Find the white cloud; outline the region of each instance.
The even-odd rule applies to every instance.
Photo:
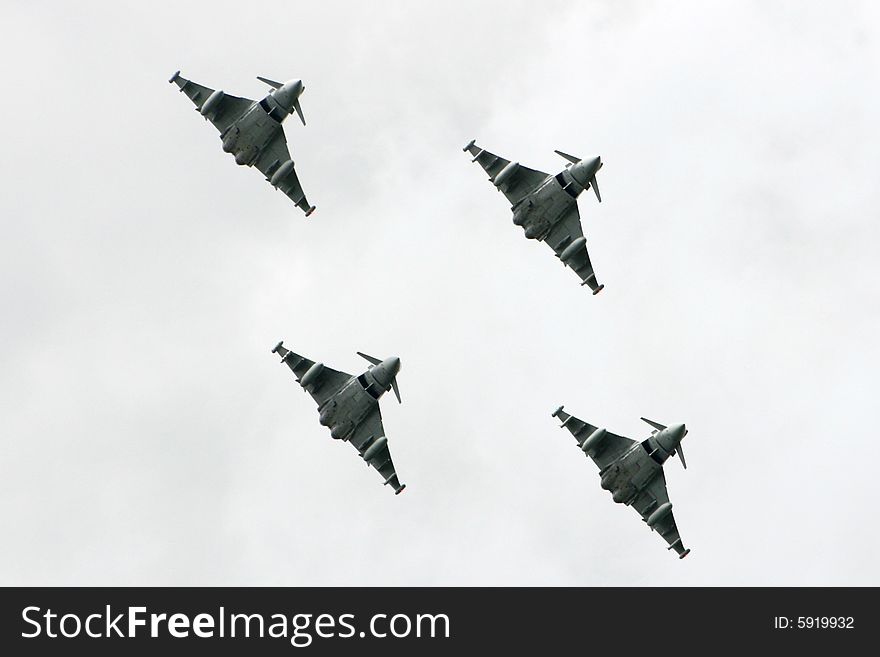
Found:
[[[878,151],[877,10],[870,4],[772,3],[557,3],[541,9],[533,3],[318,3],[248,16],[236,3],[212,2],[193,7],[93,3],[51,11],[24,4],[4,7],[4,24],[16,25],[0,47],[6,102],[0,112],[6,126],[0,292],[3,322],[0,508],[6,529],[0,582],[19,584],[878,584],[873,499],[872,381],[878,365]],[[593,299],[543,246],[524,240],[502,199],[460,148],[474,136],[485,147],[547,172],[563,167],[552,149],[603,157],[601,206],[585,196],[580,205],[595,267],[608,289]],[[549,415],[563,401],[571,412],[617,432],[642,437],[640,415],[689,425],[687,473],[671,462],[666,475],[682,536],[694,553],[680,564],[636,517],[599,489],[596,471]],[[194,80],[251,98],[266,91],[254,76],[303,77],[308,127],[285,125],[302,183],[318,210],[309,220],[252,172],[235,167],[212,131],[165,79],[177,68]],[[346,372],[363,366],[355,351],[402,356],[402,407],[383,399],[385,426],[406,493],[395,498],[345,445],[329,441],[310,400],[268,351],[282,337],[290,347]]]

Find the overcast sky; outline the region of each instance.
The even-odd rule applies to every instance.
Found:
[[[0,71],[4,91],[0,261],[0,520],[0,584],[14,585],[880,585],[876,479],[880,204],[880,8],[868,2],[505,2],[284,2],[258,8],[238,2],[3,3]],[[505,202],[461,148],[472,138],[494,153],[550,173],[565,166],[552,149],[603,158],[601,205],[588,193],[578,201],[594,265],[605,290],[594,298],[545,246],[523,238]],[[665,477],[689,558],[679,562],[637,517],[600,488],[596,468],[549,414],[561,403],[577,417],[639,440],[650,432],[639,416],[688,426],[686,471],[670,460]],[[178,68],[186,78],[237,95],[260,99],[268,89],[254,76],[303,79],[306,128],[293,119],[284,124],[301,182],[317,211],[308,219],[284,196],[223,152],[216,132],[167,79]],[[282,337],[291,349],[351,374],[366,368],[355,352],[401,356],[401,407],[390,395],[381,400],[385,429],[405,493],[396,497],[347,445],[331,440],[308,397],[269,349]]]

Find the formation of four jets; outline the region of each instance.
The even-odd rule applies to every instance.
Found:
[[[556,150],[569,164],[555,175],[535,170],[485,151],[472,141],[465,148],[490,176],[489,180],[510,201],[514,224],[522,227],[526,238],[546,242],[565,266],[571,268],[594,295],[601,291],[588,253],[577,206],[577,197],[590,188],[602,202],[595,174],[602,168],[601,158],[581,159]],[[281,83],[257,77],[273,89],[260,102],[235,96],[197,84],[180,76],[179,70],[169,80],[192,100],[198,112],[219,130],[223,150],[233,155],[237,164],[257,168],[274,188],[281,190],[309,217],[316,208],[308,202],[297,175],[281,123],[293,112],[306,124],[299,98],[305,89],[300,79]],[[560,406],[553,414],[573,434],[582,452],[593,460],[599,468],[602,489],[610,491],[615,502],[634,507],[651,529],[659,533],[681,559],[690,552],[682,544],[669,500],[663,468],[665,461],[676,453],[686,468],[681,442],[688,432],[683,424],[667,426],[642,418],[654,428],[650,436],[641,442],[620,436],[571,416]],[[351,443],[366,463],[372,466],[397,495],[407,487],[400,482],[393,463],[380,412],[379,399],[392,388],[399,403],[401,399],[396,378],[402,365],[396,356],[382,360],[357,352],[371,364],[367,370],[357,376],[338,371],[286,349],[280,341],[272,350],[292,370],[298,382],[318,403],[319,423],[330,428],[332,438]]]

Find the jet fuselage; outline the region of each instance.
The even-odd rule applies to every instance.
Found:
[[[531,239],[543,240],[553,227],[557,223],[568,213],[576,202],[576,197],[567,192],[560,183],[557,176],[548,176],[536,189],[512,206],[513,218],[513,224],[522,226],[526,238]]]
[[[635,444],[619,458],[600,473],[602,488],[610,491],[615,502],[629,505],[662,469],[665,462],[681,448],[680,444],[687,431],[685,424],[675,424],[656,431],[643,442]]]
[[[357,377],[353,377],[332,397],[319,407],[319,420],[322,425],[330,427],[333,439],[344,439],[351,435],[354,431],[376,408],[382,395],[390,388],[391,382],[399,370],[400,362],[398,358],[392,357],[369,369]]]
[[[221,136],[224,151],[234,155],[236,163],[240,165],[252,166],[257,159],[260,153],[270,142],[281,128],[281,123],[269,114],[273,111],[265,100],[253,103],[249,109]]]
[[[298,100],[304,90],[302,80],[292,80],[282,84],[264,80],[274,86],[275,90],[261,100],[251,104],[247,111],[221,135],[224,151],[235,155],[235,162],[240,165],[252,166],[262,151],[276,135],[286,117],[295,110],[303,117]]]
[[[662,470],[662,465],[652,458],[643,443],[636,443],[617,460],[600,473],[601,481],[601,487],[611,493],[615,502],[629,505],[650,483]]]

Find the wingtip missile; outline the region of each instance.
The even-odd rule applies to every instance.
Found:
[[[406,489],[406,484],[402,484],[395,492],[395,495],[398,495]]]
[[[561,405],[552,413],[551,417],[558,417],[558,414],[564,409],[564,405]]]
[[[462,150],[466,153],[471,147],[475,145],[475,139],[472,139]]]
[[[168,81],[169,83],[173,83],[179,78],[181,70],[177,70],[169,79]]]
[[[315,211],[316,207],[317,206],[313,205],[305,212],[305,217],[308,217]]]
[[[271,353],[277,353],[279,349],[283,346],[283,340],[281,340],[275,345],[271,351]]]

